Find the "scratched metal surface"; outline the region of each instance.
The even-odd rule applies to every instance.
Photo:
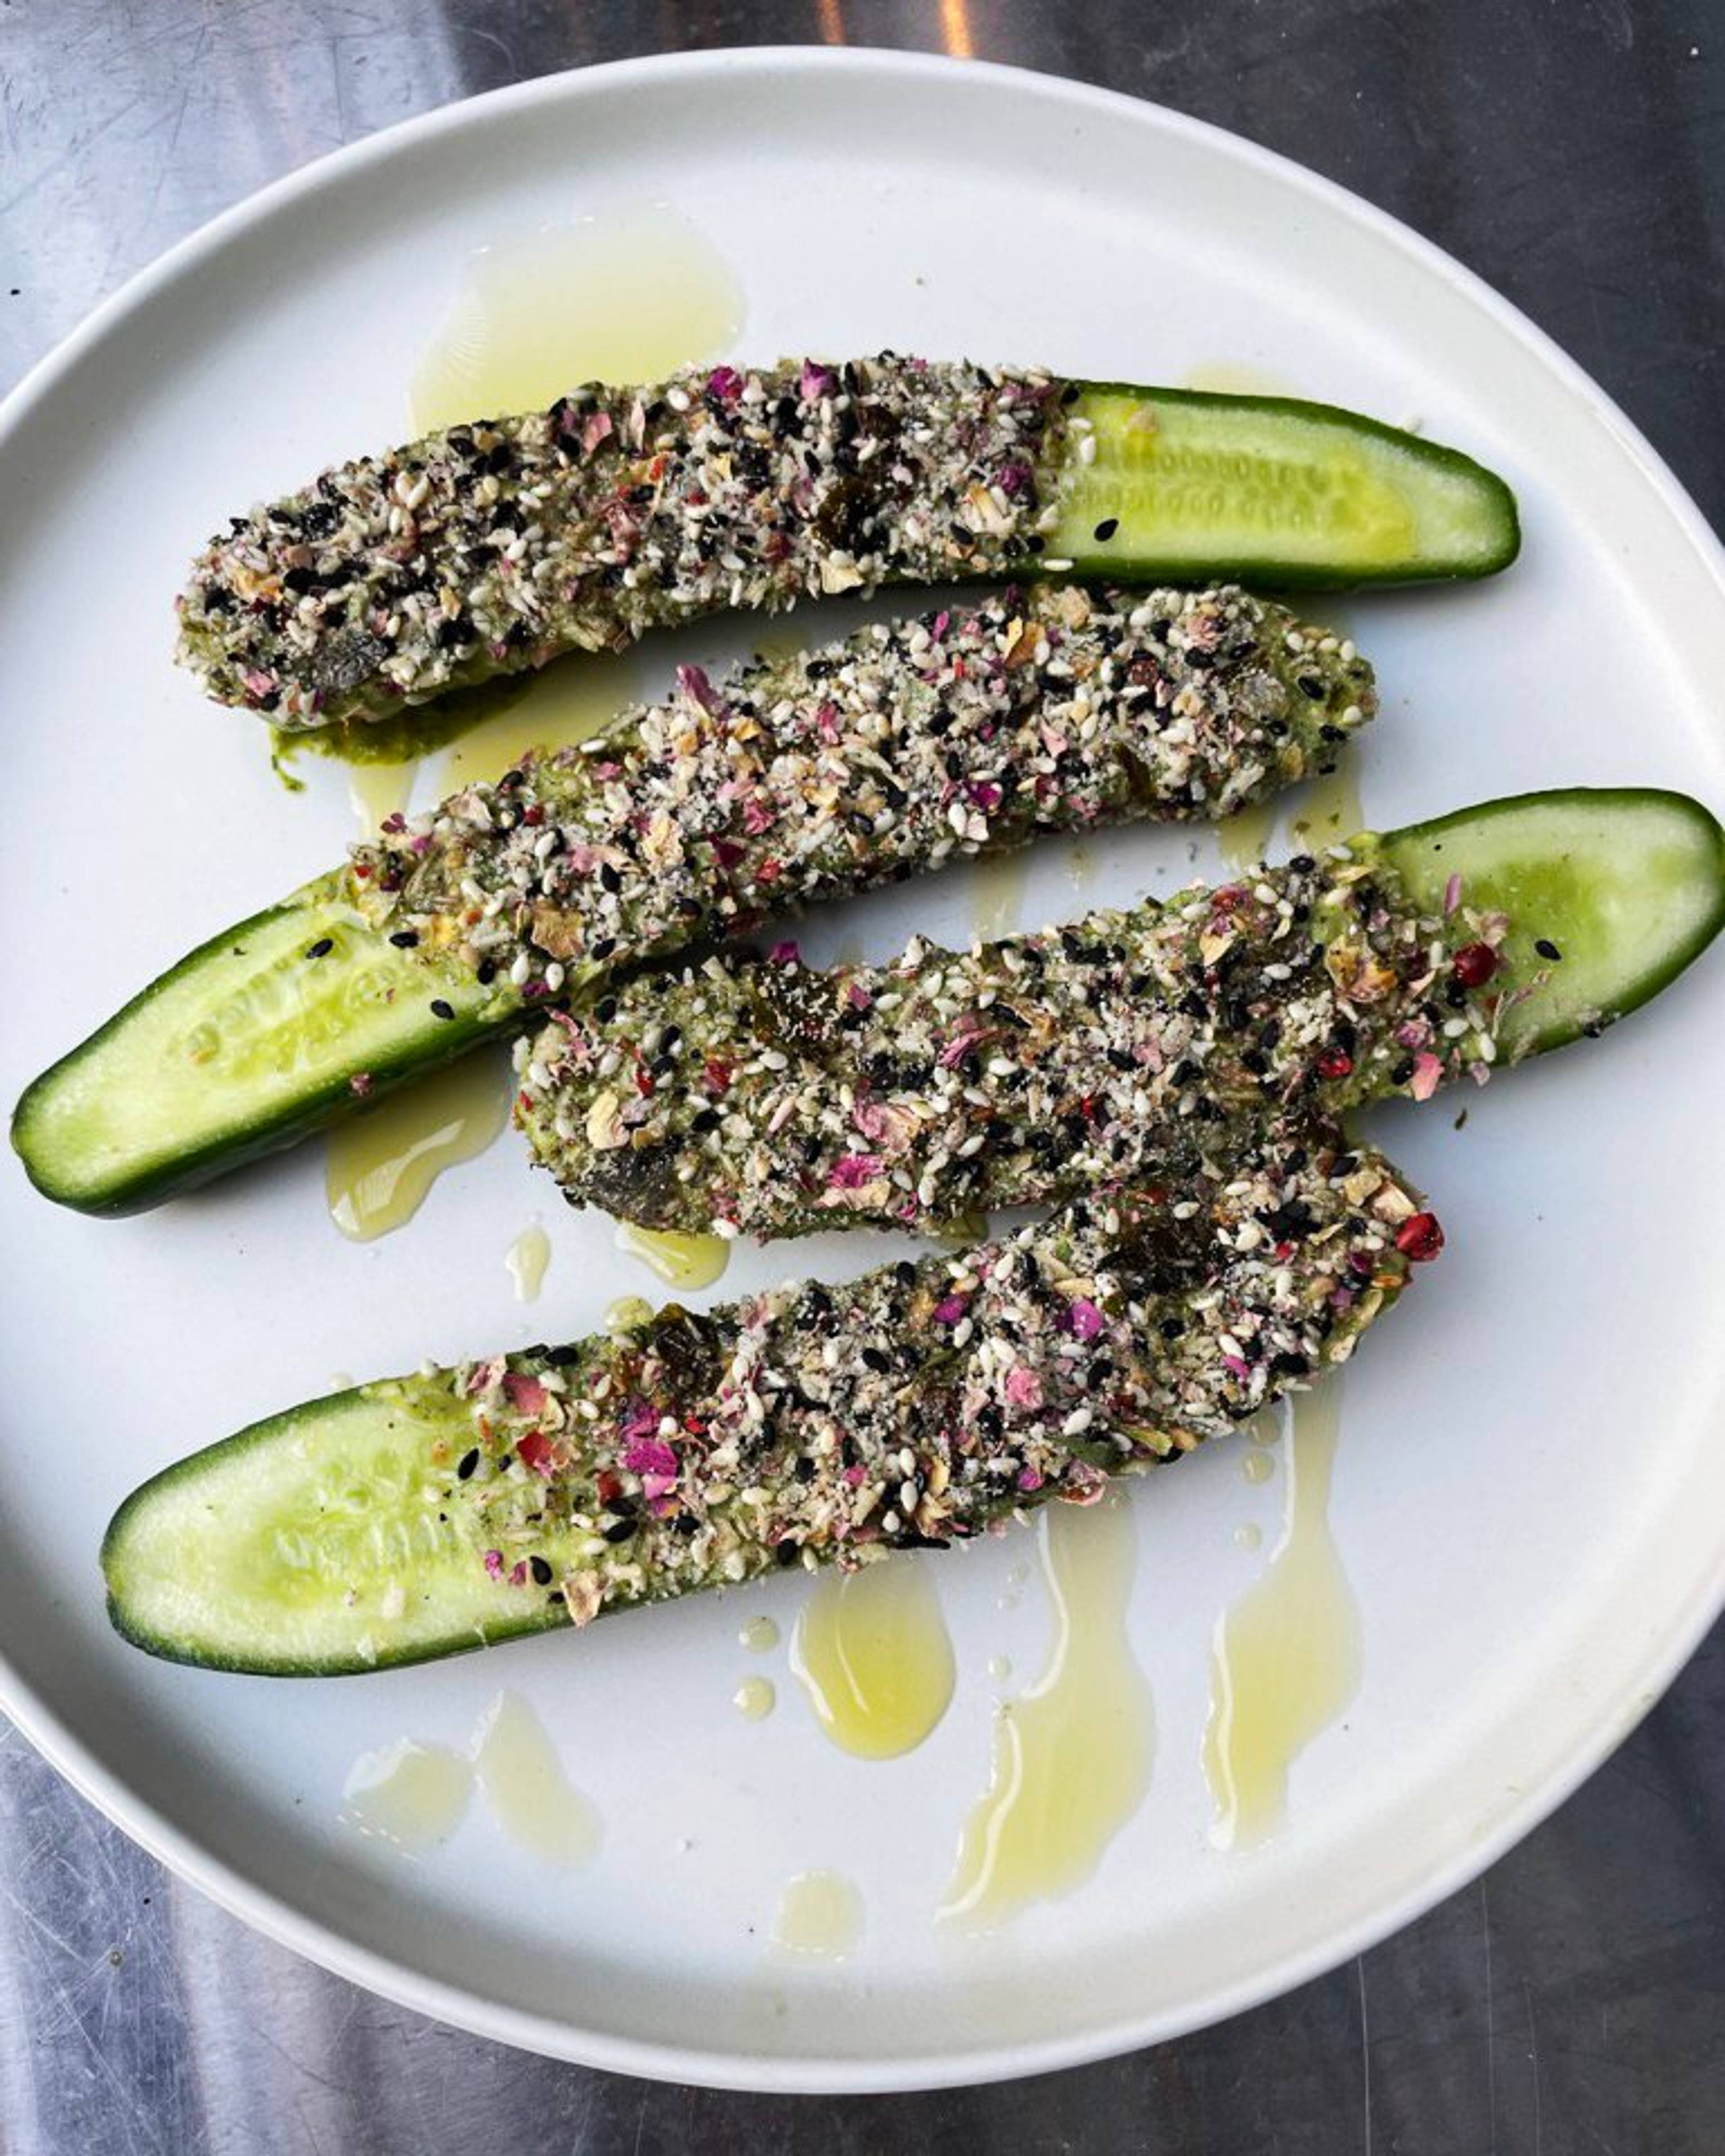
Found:
[[[449,2030],[355,1990],[251,1933],[164,1873],[78,1799],[17,1735],[0,1728],[0,2148],[11,2156],[434,2155],[488,2147],[603,2152],[932,2150],[1301,2156],[1375,2150],[1412,2156],[1716,2155],[1725,2142],[1725,1627],[1635,1737],[1563,1810],[1479,1884],[1349,1968],[1212,2032],[1087,2070],[988,2089],[861,2103],[752,2098],[649,2086],[539,2061]],[[0,388],[8,384],[125,276],[218,209],[324,150],[454,97],[570,65],[680,46],[825,39],[968,50],[1108,84],[1196,112],[1313,164],[1434,236],[1523,305],[1621,400],[1718,523],[1724,516],[1725,20],[1707,0],[773,0],[747,6],[658,0],[0,0]]]

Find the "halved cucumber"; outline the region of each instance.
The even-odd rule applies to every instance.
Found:
[[[1725,926],[1725,832],[1710,812],[1689,796],[1658,789],[1609,788],[1550,791],[1506,798],[1384,835],[1378,844],[1422,910],[1440,912],[1451,892],[1467,906],[1505,913],[1511,923],[1491,988],[1527,993],[1507,1008],[1497,1031],[1500,1051],[1512,1059],[1543,1052],[1589,1034],[1648,1001],[1700,954]]]
[[[563,1608],[492,1576],[445,1501],[453,1465],[473,1439],[470,1416],[443,1377],[380,1381],[295,1407],[168,1468],[133,1492],[111,1521],[101,1552],[112,1622],[125,1637],[157,1656],[210,1667],[283,1675],[351,1673],[480,1646],[568,1622]],[[566,1529],[540,1542],[572,1566],[600,1546],[595,1537]]]
[[[518,1017],[521,1000],[506,983],[481,987],[470,967],[398,948],[367,924],[344,894],[345,875],[336,870],[194,950],[28,1087],[14,1112],[11,1140],[34,1185],[50,1199],[90,1213],[131,1212],[295,1140],[359,1102],[460,1053]]]
[[[1070,560],[1077,573],[1128,580],[1227,576],[1248,583],[1334,585],[1485,576],[1509,564],[1520,547],[1516,499],[1504,481],[1465,454],[1336,407],[1282,398],[1252,398],[1115,385],[1086,385],[1070,408],[1076,443],[1093,445],[1066,457],[1058,484],[1059,526],[1045,537],[1048,558]]]

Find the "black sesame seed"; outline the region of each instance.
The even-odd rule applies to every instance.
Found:
[[[529,1565],[532,1578],[536,1584],[542,1586],[550,1586],[554,1576],[553,1568],[547,1560],[536,1553],[529,1558]]]
[[[479,1450],[475,1447],[469,1450],[461,1459],[457,1466],[458,1479],[464,1481],[470,1480],[476,1470],[480,1457]]]
[[[1105,542],[1112,538],[1119,528],[1119,518],[1111,516],[1098,522],[1094,529],[1094,536],[1096,541]]]
[[[333,937],[325,937],[319,939],[308,947],[305,955],[309,959],[318,959],[329,954],[334,947]]]
[[[450,1021],[455,1018],[455,1013],[452,1005],[444,998],[433,998],[429,1007],[433,1014],[441,1020]]]
[[[476,977],[480,985],[489,985],[495,978],[498,970],[497,963],[489,957],[480,961],[476,969]]]
[[[388,940],[391,944],[398,947],[408,948],[416,946],[419,941],[418,932],[410,929],[403,929],[391,932]]]
[[[619,1518],[614,1521],[602,1530],[603,1537],[608,1544],[615,1544],[631,1539],[636,1531],[636,1524],[632,1519]]]
[[[1562,954],[1558,947],[1548,938],[1541,937],[1535,940],[1534,949],[1540,957],[1550,962],[1556,963],[1561,961]]]

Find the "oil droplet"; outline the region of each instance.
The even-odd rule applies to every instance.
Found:
[[[727,1267],[731,1248],[729,1241],[721,1237],[650,1230],[625,1221],[619,1224],[615,1240],[617,1248],[641,1260],[660,1278],[675,1287],[699,1289],[716,1283]]]
[[[406,807],[418,767],[417,762],[368,762],[350,764],[347,777],[350,801],[358,822],[361,839],[367,841],[376,839],[386,818]]]
[[[732,1704],[746,1720],[754,1722],[762,1720],[772,1712],[776,1704],[776,1689],[768,1680],[756,1676],[744,1681],[732,1695]]]
[[[1237,1547],[1247,1551],[1254,1551],[1260,1547],[1262,1537],[1261,1530],[1256,1522],[1246,1522],[1236,1527],[1233,1532],[1233,1539]]]
[[[422,1080],[336,1128],[330,1135],[325,1185],[331,1218],[342,1234],[357,1241],[371,1240],[402,1226],[417,1211],[439,1173],[482,1152],[497,1138],[507,1119],[512,1076],[507,1060],[483,1054],[467,1058]]]
[[[1246,1451],[1241,1460],[1241,1472],[1247,1481],[1255,1485],[1260,1485],[1270,1479],[1275,1472],[1275,1460],[1268,1451],[1262,1450]]]
[[[464,421],[540,408],[585,381],[628,383],[652,379],[721,349],[740,330],[744,311],[742,292],[728,264],[697,227],[665,203],[614,210],[483,251],[472,260],[446,322],[412,381],[413,424],[424,432]]]
[[[1215,1809],[1214,1839],[1224,1848],[1261,1843],[1278,1825],[1285,1811],[1289,1772],[1295,1759],[1343,1711],[1357,1690],[1362,1664],[1358,1609],[1330,1532],[1327,1504],[1339,1424],[1341,1386],[1332,1373],[1322,1387],[1296,1399],[1287,1465],[1283,1531],[1263,1574],[1218,1620],[1214,1640],[1210,1713],[1204,1742],[1203,1762]]]
[[[640,698],[642,678],[639,665],[633,655],[606,656],[578,654],[565,657],[533,674],[488,685],[482,701],[476,691],[467,706],[475,715],[459,738],[451,742],[435,773],[434,786],[439,798],[475,783],[495,783],[530,751],[545,752],[574,746],[606,728]]]
[[[629,1332],[650,1322],[655,1313],[654,1306],[647,1299],[638,1296],[625,1296],[615,1299],[608,1306],[602,1317],[602,1327],[608,1333],[614,1334]]]
[[[833,1871],[803,1873],[790,1881],[783,1892],[772,1933],[774,1945],[789,1953],[830,1960],[843,1959],[854,1949],[862,1936],[865,1913],[860,1892],[851,1881]]]
[[[1070,1893],[1091,1877],[1114,1836],[1137,1810],[1147,1789],[1153,1749],[1153,1716],[1149,1689],[1132,1656],[1125,1621],[1137,1551],[1132,1512],[1117,1498],[1088,1508],[1051,1506],[1040,1519],[1040,1556],[1055,1625],[1051,1650],[1034,1686],[999,1710],[995,1726],[990,1785],[963,1828],[955,1874],[939,1914],[976,1929],[994,1926],[1035,1902]]]
[[[1069,883],[1075,891],[1083,891],[1094,880],[1096,865],[1095,849],[1088,839],[1081,838],[1070,843],[1067,850],[1066,862]]]
[[[1219,360],[1198,363],[1186,371],[1180,386],[1196,390],[1233,395],[1254,396],[1298,397],[1302,393],[1280,377],[1250,362]]]
[[[1217,843],[1225,863],[1238,873],[1256,867],[1268,853],[1279,804],[1273,798],[1250,803],[1216,825]]]
[[[554,1748],[531,1708],[519,1695],[501,1692],[481,1721],[474,1746],[473,1765],[492,1812],[506,1834],[521,1847],[551,1863],[567,1866],[585,1863],[596,1852],[600,1839],[599,1822],[587,1799],[568,1780]]]
[[[1320,848],[1353,836],[1367,825],[1361,798],[1357,761],[1347,757],[1334,773],[1318,777],[1305,789],[1291,825],[1295,835],[1307,845]]]
[[[988,1676],[996,1683],[1007,1681],[1011,1674],[1012,1666],[1009,1658],[1003,1655],[997,1655],[990,1658],[986,1666]]]
[[[741,1628],[738,1635],[740,1644],[752,1653],[769,1653],[778,1645],[780,1637],[779,1626],[772,1618],[762,1615],[749,1620]]]
[[[920,1744],[939,1722],[951,1699],[955,1679],[954,1654],[934,1587],[922,1566],[904,1558],[895,1558],[866,1565],[855,1573],[829,1575],[819,1582],[800,1614],[792,1644],[791,1666],[807,1690],[822,1727],[835,1745],[860,1758],[882,1759],[899,1756]]]
[[[464,1819],[474,1778],[471,1761],[448,1748],[403,1739],[391,1747],[362,1754],[352,1768],[342,1789],[346,1808],[340,1816],[341,1824],[365,1835],[382,1840],[411,1855],[444,1842]]]
[[[552,1255],[551,1240],[543,1226],[534,1223],[521,1231],[506,1253],[505,1264],[511,1277],[517,1301],[529,1302],[537,1299]]]
[[[985,943],[998,940],[1017,929],[1025,899],[1028,878],[1028,855],[1022,851],[985,860],[975,864],[971,926],[975,940]]]

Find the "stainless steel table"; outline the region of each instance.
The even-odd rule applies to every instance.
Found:
[[[73,1794],[17,1735],[0,1731],[0,2148],[21,2155],[424,2156],[495,2148],[658,2152],[885,2149],[1301,2156],[1376,2150],[1406,2156],[1715,2156],[1725,2144],[1725,1627],[1615,1759],[1510,1858],[1407,1933],[1286,1999],[1199,2036],[1091,2069],[984,2090],[863,2102],[754,2098],[650,2086],[536,2060],[446,2030],[356,1991],[254,1935],[175,1882]],[[1619,398],[1718,523],[1725,511],[1725,13],[1714,0],[0,0],[0,387],[8,383],[125,276],[217,210],[325,150],[445,100],[553,69],[649,51],[737,43],[841,41],[944,49],[1083,77],[1196,112],[1311,163],[1410,221],[1522,304]]]

